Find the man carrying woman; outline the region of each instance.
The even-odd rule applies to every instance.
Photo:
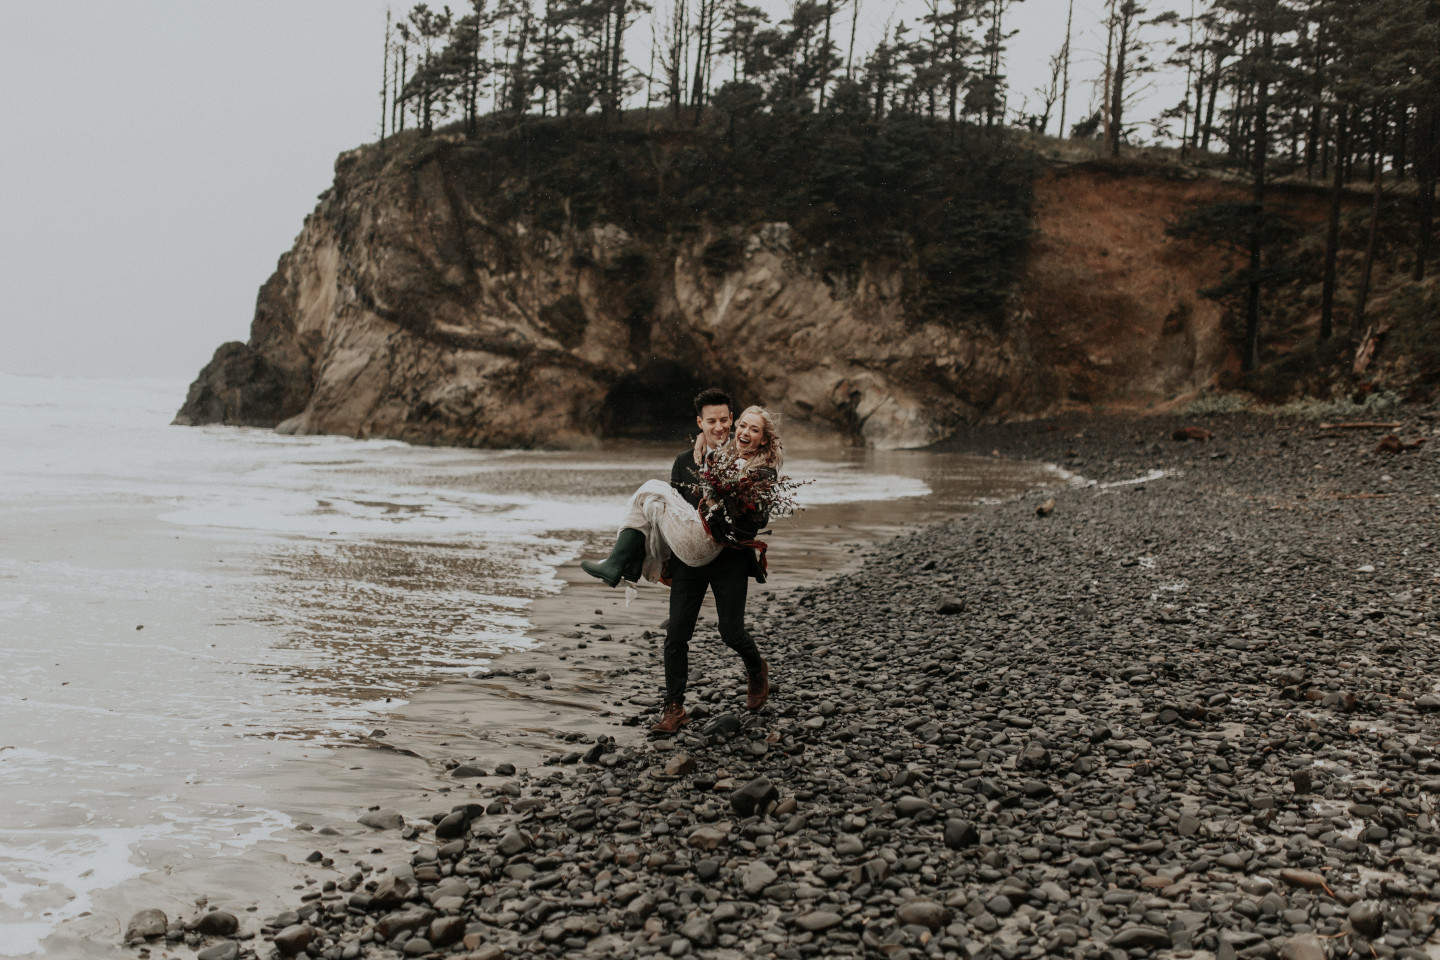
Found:
[[[721,640],[741,657],[747,671],[747,709],[759,710],[769,698],[768,666],[744,626],[749,578],[765,582],[764,546],[755,539],[768,522],[770,510],[762,491],[775,484],[784,456],[773,415],[759,406],[748,407],[735,422],[734,437],[728,437],[733,401],[724,391],[711,387],[697,396],[694,403],[701,434],[694,449],[677,456],[670,481],[648,481],[633,495],[611,556],[601,563],[583,562],[582,569],[613,587],[622,579],[668,581],[671,587],[667,633],[664,647],[665,703],[661,720],[651,730],[673,734],[691,720],[683,707],[688,678],[689,647],[707,587],[714,596]],[[722,471],[737,487],[749,492],[748,500],[724,499],[713,478]]]

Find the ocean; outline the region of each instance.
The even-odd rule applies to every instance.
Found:
[[[77,380],[0,375],[0,842],[0,956],[65,955],[46,942],[69,922],[89,917],[92,938],[101,892],[136,889],[113,903],[143,902],[149,878],[238,856],[294,832],[308,802],[293,773],[332,764],[334,749],[358,741],[417,690],[448,677],[475,675],[507,652],[533,646],[527,613],[534,602],[565,587],[556,570],[611,536],[629,491],[647,478],[667,475],[674,448],[624,443],[596,452],[474,451],[332,437],[289,437],[258,429],[169,426],[187,384],[160,380]],[[1048,468],[927,454],[844,450],[795,455],[785,472],[816,481],[802,490],[811,539],[855,538],[1056,480]]]

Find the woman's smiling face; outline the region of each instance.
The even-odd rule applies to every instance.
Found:
[[[754,456],[762,447],[764,442],[765,424],[763,418],[757,413],[746,413],[736,423],[735,436],[738,453],[740,457],[748,459]]]

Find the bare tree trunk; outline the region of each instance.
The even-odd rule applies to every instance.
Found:
[[[616,13],[615,24],[612,34],[612,43],[610,67],[610,108],[617,122],[621,120],[621,101],[622,89],[621,74],[623,61],[622,49],[627,9],[627,0],[614,0]]]
[[[1323,98],[1324,76],[1324,50],[1326,38],[1325,26],[1322,22],[1315,29],[1315,55],[1312,67],[1314,78],[1312,85],[1312,103],[1307,133],[1305,160],[1307,180],[1313,177],[1316,160],[1320,159],[1323,167],[1323,139],[1325,111]],[[1320,176],[1326,175],[1323,168]]]
[[[992,88],[986,107],[986,129],[993,127],[995,120],[995,109],[1000,87],[1000,56],[1003,33],[1003,16],[1005,0],[993,0],[993,39],[990,58],[990,81]]]
[[[481,35],[479,14],[477,12],[475,30],[471,52],[471,59],[466,86],[467,138],[473,139],[478,136],[478,106],[481,72],[481,59],[480,55]]]
[[[429,51],[427,48],[419,73],[425,79],[421,91],[421,120],[423,133],[428,136],[432,131],[432,121],[431,108],[432,98],[429,83],[431,59]]]
[[[398,95],[399,91],[403,91],[408,72],[408,50],[402,43],[401,50],[401,63],[397,83],[397,98],[399,109],[399,130],[403,132],[405,128],[405,105],[403,99]]]
[[[852,79],[852,68],[858,18],[861,0],[850,0],[852,7],[852,21],[847,55],[846,70],[846,80]]]
[[[709,13],[704,26],[704,75],[702,85],[702,107],[708,103],[713,83],[714,63],[714,41],[715,27],[719,16],[718,7],[718,0],[711,0]]]
[[[1068,101],[1069,75],[1074,0],[1069,0],[1067,15],[1067,21],[1063,53],[1061,97],[1061,104],[1057,136],[1063,140],[1066,136],[1066,121]]]
[[[715,0],[700,0],[696,26],[695,63],[692,79],[691,104],[694,111],[694,124],[699,124],[703,107],[704,95],[704,67],[702,59],[705,52],[704,34],[709,14]]]
[[[1111,139],[1108,147],[1112,157],[1119,157],[1123,128],[1124,85],[1126,78],[1126,60],[1129,28],[1132,16],[1127,9],[1121,11],[1118,40],[1115,51],[1115,65],[1111,85],[1111,102],[1110,107],[1112,116],[1109,128]]]
[[[820,85],[817,109],[823,112],[825,104],[829,75],[829,56],[831,32],[831,23],[834,11],[834,5],[833,0],[826,0],[825,24],[820,57],[821,68]]]
[[[1110,108],[1112,84],[1112,74],[1114,50],[1115,18],[1116,0],[1109,0],[1107,7],[1107,39],[1104,66],[1101,109],[1103,134],[1103,150],[1107,150],[1111,141],[1111,112]]]
[[[1212,55],[1209,92],[1200,148],[1202,152],[1208,151],[1213,126],[1215,110],[1221,72],[1221,55],[1217,52]]]
[[[1399,106],[1399,115],[1396,122],[1396,144],[1392,154],[1392,164],[1396,180],[1404,180],[1407,164],[1409,129],[1409,105],[1402,102]]]
[[[1333,334],[1333,313],[1336,284],[1336,266],[1338,254],[1339,227],[1344,187],[1343,166],[1338,157],[1347,149],[1346,141],[1348,136],[1348,108],[1342,106],[1336,115],[1336,161],[1333,166],[1333,179],[1327,228],[1322,281],[1322,297],[1319,336],[1320,341],[1328,340]]]
[[[1204,124],[1203,120],[1205,92],[1209,78],[1206,68],[1205,52],[1202,48],[1198,53],[1194,87],[1195,103],[1195,114],[1191,134],[1191,152],[1195,153],[1201,150],[1201,129]]]
[[[646,76],[645,124],[648,133],[651,128],[651,112],[653,100],[653,87],[655,72],[655,64],[659,39],[652,19],[651,28],[652,41],[650,47],[650,58]]]
[[[524,74],[526,54],[531,31],[531,13],[527,0],[521,15],[520,32],[517,40],[515,58],[513,62],[510,92],[512,112],[518,117],[524,113],[528,98],[528,92]]]
[[[380,101],[381,105],[380,144],[384,143],[386,136],[386,123],[388,102],[390,45],[391,23],[391,11],[387,5],[387,14],[384,43],[384,57],[382,63],[382,82],[380,90]]]
[[[1364,257],[1350,326],[1352,337],[1358,335],[1365,316],[1369,290],[1378,243],[1378,226],[1383,194],[1383,164],[1377,160],[1373,165],[1372,208],[1368,228],[1367,246]],[[1377,111],[1374,136],[1376,154],[1381,153],[1383,114]]]
[[[1419,191],[1417,238],[1413,278],[1417,283],[1425,278],[1432,239],[1437,167],[1437,128],[1440,124],[1440,105],[1429,104],[1422,106],[1419,116],[1423,118],[1421,130],[1417,132],[1417,179]]]
[[[1322,128],[1323,107],[1317,102],[1311,106],[1305,132],[1304,163],[1307,179],[1313,179],[1315,163],[1318,157],[1318,149]]]
[[[1186,67],[1186,79],[1184,87],[1182,117],[1182,128],[1180,140],[1180,150],[1182,160],[1189,154],[1188,143],[1191,117],[1190,102],[1190,95],[1195,63],[1194,32],[1195,0],[1191,0],[1190,9],[1190,16],[1187,21],[1188,29],[1188,37]],[[1197,101],[1195,115],[1198,122],[1199,105]]]
[[[1254,142],[1252,160],[1254,219],[1250,241],[1249,262],[1250,275],[1247,287],[1247,308],[1244,347],[1242,355],[1242,371],[1254,370],[1259,364],[1259,328],[1261,292],[1260,271],[1262,267],[1266,164],[1268,154],[1269,64],[1273,49],[1273,35],[1268,25],[1264,29],[1262,64],[1263,71],[1258,78],[1254,124]]]
[[[685,93],[685,87],[689,77],[688,71],[689,45],[689,0],[676,0],[681,16],[678,37],[679,48],[678,67],[679,85],[677,89],[677,101],[675,109],[675,120],[678,125],[680,118],[680,109]]]

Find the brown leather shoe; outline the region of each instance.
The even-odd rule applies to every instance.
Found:
[[[751,711],[759,711],[769,699],[770,687],[768,680],[769,669],[767,661],[762,660],[762,665],[758,674],[752,674],[748,676],[747,693],[747,709]]]
[[[682,705],[677,703],[667,703],[664,708],[662,719],[650,728],[652,732],[670,734],[674,734],[683,726],[690,722],[691,718],[685,711]]]

